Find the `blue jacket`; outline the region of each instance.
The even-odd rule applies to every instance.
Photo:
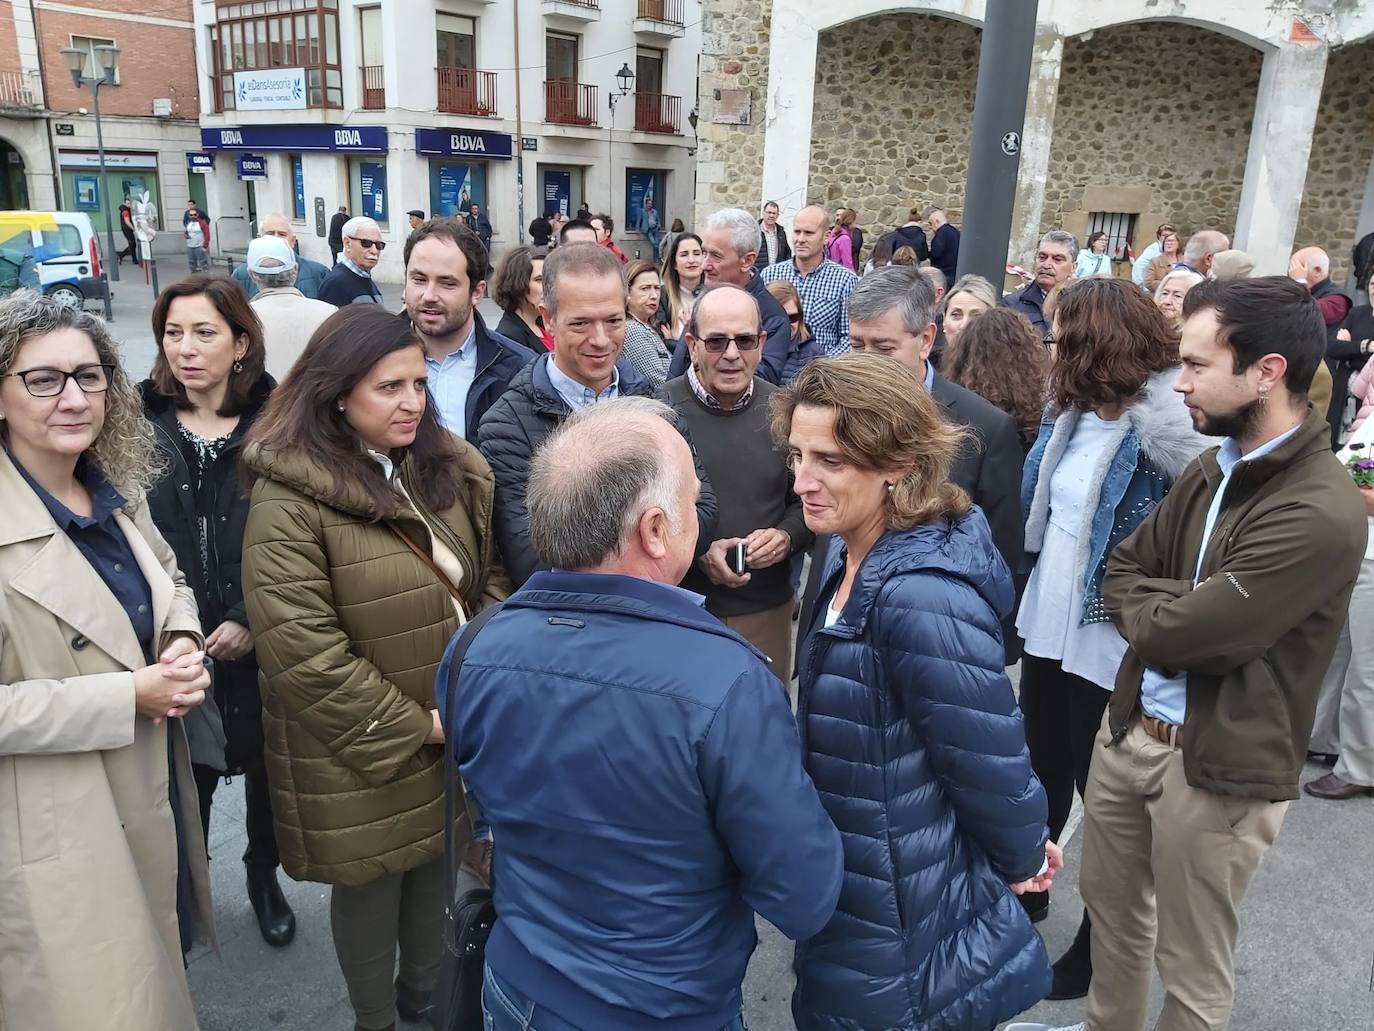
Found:
[[[1219,441],[1196,432],[1183,399],[1172,389],[1179,370],[1173,369],[1153,374],[1138,399],[1123,412],[1109,444],[1110,459],[1104,454],[1088,483],[1084,524],[1077,536],[1075,569],[1064,572],[1083,581],[1083,625],[1111,621],[1102,602],[1102,583],[1107,561],[1117,544],[1131,534],[1164,498],[1173,483],[1196,456]],[[1049,517],[1050,484],[1054,471],[1070,443],[1080,412],[1076,408],[1043,420],[1039,434],[1023,466],[1021,503],[1026,522],[1024,572],[1029,572],[1041,550]]]
[[[467,791],[493,832],[496,927],[487,947],[487,962],[517,989],[578,1027],[717,1031],[740,1013],[742,979],[755,944],[755,911],[794,939],[815,934],[833,913],[841,884],[841,842],[801,765],[797,731],[785,692],[753,647],[710,615],[681,589],[627,577],[554,571],[536,573],[477,636],[462,667],[455,747]],[[450,679],[440,670],[441,693]]]
[[[306,297],[312,299],[319,299],[319,290],[330,270],[320,262],[297,255],[298,271],[295,287]],[[250,301],[257,294],[258,288],[251,278],[246,264],[239,264],[234,268],[232,276],[244,289]]]
[[[1032,282],[1020,290],[1003,297],[1003,305],[1025,316],[1039,336],[1043,337],[1050,328],[1044,316],[1043,305],[1046,295],[1045,291],[1036,282]]]
[[[1031,769],[1020,712],[1004,670],[999,617],[1013,604],[1014,588],[980,510],[956,518],[883,535],[865,558],[837,624],[827,629],[820,615],[803,651],[798,709],[806,767],[844,840],[845,884],[837,914],[820,934],[798,945],[793,1013],[799,1029],[946,1031],[989,1028],[1038,1002],[1049,990],[1050,976],[1044,945],[1008,885],[1038,874],[1045,857],[1047,800]],[[844,569],[844,544],[836,537],[826,560],[821,600],[831,597]]]

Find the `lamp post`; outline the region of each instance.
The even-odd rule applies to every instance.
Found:
[[[613,169],[613,140],[615,111],[619,100],[630,93],[635,78],[626,61],[616,76],[618,89],[607,92],[610,110],[610,121],[608,129],[608,214],[613,216],[614,206],[613,195],[615,179]]]
[[[105,213],[108,247],[106,260],[102,269],[105,319],[114,321],[108,280],[119,281],[119,271],[113,233],[113,225],[110,208],[102,125],[99,102],[99,90],[102,85],[114,85],[120,53],[119,47],[104,44],[93,46],[91,54],[81,48],[69,47],[61,50],[74,84],[78,87],[87,86],[91,89],[96,128],[102,205]],[[96,75],[85,76],[85,66],[89,56],[94,56]]]

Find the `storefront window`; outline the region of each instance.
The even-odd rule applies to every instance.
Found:
[[[210,28],[210,50],[214,63],[215,95],[219,111],[235,109],[233,72],[258,69],[304,67],[307,71],[307,107],[342,108],[342,95],[337,3],[308,0],[260,0],[251,4],[220,4],[217,23]]]
[[[436,216],[466,215],[471,204],[476,203],[489,215],[485,163],[470,163],[455,159],[443,160],[432,160],[430,164],[430,208]]]
[[[372,218],[385,228],[389,218],[390,199],[388,195],[385,158],[380,157],[350,158],[350,172],[352,211],[359,215]]]
[[[301,155],[291,155],[293,202],[293,215],[296,220],[303,221],[306,217],[306,204],[303,167],[303,159]]]

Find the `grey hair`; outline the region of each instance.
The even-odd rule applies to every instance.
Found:
[[[852,291],[849,302],[849,320],[861,322],[881,317],[895,308],[900,308],[904,327],[911,334],[920,334],[934,321],[936,305],[934,289],[929,280],[914,266],[892,265],[876,269],[861,278]]]
[[[249,278],[261,289],[273,289],[293,287],[298,279],[298,266],[293,265],[291,267],[268,273],[249,270]]]
[[[132,507],[137,505],[168,468],[167,460],[156,446],[152,427],[144,415],[142,397],[123,367],[118,346],[103,320],[81,309],[67,306],[30,290],[19,290],[0,302],[0,375],[12,371],[20,348],[28,340],[69,328],[85,334],[92,341],[99,363],[113,366],[105,401],[105,421],[87,453],[97,467]]]
[[[589,242],[562,244],[553,250],[545,260],[542,273],[542,290],[543,302],[550,320],[557,318],[558,302],[558,280],[562,277],[584,278],[617,277],[628,302],[628,287],[626,283],[624,268],[614,254],[599,244]]]
[[[747,290],[733,283],[718,282],[705,285],[698,295],[694,304],[691,316],[686,327],[686,331],[696,338],[699,334],[699,314],[703,307],[702,303],[708,294],[731,290],[735,291],[745,296],[750,301],[755,313],[755,322],[756,330],[762,330],[762,322],[761,313],[757,301]]]
[[[380,227],[374,219],[366,216],[355,216],[346,221],[342,227],[341,232],[342,237],[347,238],[354,237],[360,230],[368,228],[376,229],[380,235]]]
[[[936,205],[928,205],[923,212],[923,217],[928,220],[930,218],[934,215],[938,214],[943,217],[947,216],[943,208]]]
[[[926,278],[931,284],[933,289],[937,292],[945,290],[948,284],[943,271],[936,267],[932,266],[919,266],[920,274]]]
[[[1067,231],[1059,230],[1051,230],[1042,236],[1040,243],[1041,247],[1046,243],[1054,243],[1068,248],[1070,252],[1070,260],[1076,260],[1079,248],[1076,237]]]
[[[1183,260],[1194,267],[1209,253],[1214,254],[1229,248],[1229,240],[1225,235],[1216,230],[1204,229],[1196,232],[1188,239],[1183,252]]]
[[[677,416],[669,405],[648,397],[621,397],[575,412],[535,451],[525,495],[531,536],[540,560],[547,566],[571,570],[595,569],[621,553],[633,535],[643,513],[652,507],[663,510],[672,533],[682,531],[676,508],[682,485],[679,471],[645,427],[647,421],[660,418],[676,428]]]
[[[737,255],[741,257],[748,253],[758,251],[760,240],[757,220],[747,212],[739,208],[725,208],[710,215],[705,222],[705,230],[729,230],[731,245]]]
[[[957,294],[966,292],[984,303],[989,309],[998,307],[1000,303],[1000,294],[989,280],[976,274],[966,274],[958,279],[948,290],[944,302],[944,306],[947,311],[953,297]]]

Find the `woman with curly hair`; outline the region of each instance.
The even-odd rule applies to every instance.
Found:
[[[8,1027],[70,1031],[94,1027],[195,1029],[196,1021],[182,959],[197,930],[213,935],[207,862],[186,735],[180,717],[205,701],[210,679],[195,599],[151,517],[145,497],[163,471],[137,390],[122,369],[116,344],[99,318],[23,290],[0,303],[0,494],[5,500],[5,528],[0,540],[0,785],[0,906],[5,928],[0,956],[0,1010]]]
[[[1037,435],[1043,412],[1049,366],[1047,351],[1026,318],[1009,308],[990,308],[968,321],[953,343],[947,344],[941,369],[946,378],[974,392],[1011,415],[1016,422],[1024,451],[1028,452]]]
[[[1092,277],[1064,286],[1053,319],[1054,355],[1049,374],[1050,407],[1023,469],[1022,507],[1026,515],[1025,554],[1033,564],[1017,618],[1017,628],[1025,643],[1020,694],[1032,764],[1049,797],[1050,837],[1057,839],[1069,817],[1074,790],[1085,791],[1094,742],[1126,645],[1107,614],[1102,597],[1102,580],[1111,551],[1146,519],[1194,457],[1213,442],[1195,431],[1187,409],[1172,388],[1178,374],[1177,339],[1159,309],[1131,281]],[[1091,975],[1087,913],[1070,950],[1055,965],[1051,999],[1076,998],[1086,994]],[[1036,919],[1048,912],[1048,896],[1021,897]]]

